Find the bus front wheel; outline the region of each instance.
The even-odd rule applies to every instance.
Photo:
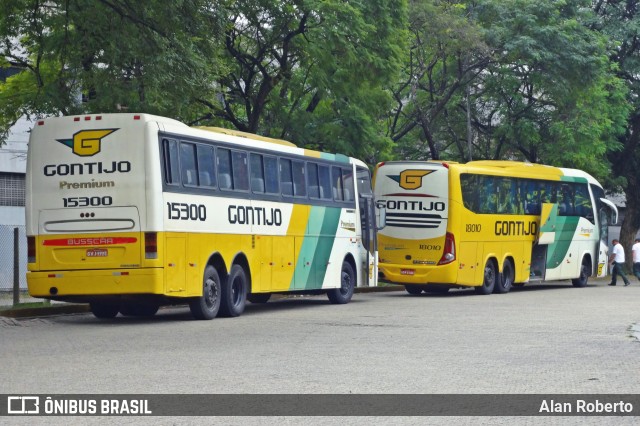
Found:
[[[90,310],[96,318],[104,319],[108,319],[116,317],[119,311],[119,306],[117,303],[99,302],[90,302]]]
[[[221,314],[226,317],[236,317],[242,314],[245,308],[246,304],[248,288],[248,280],[244,268],[236,263],[231,269],[227,281],[222,288]]]
[[[575,279],[572,279],[573,286],[578,287],[586,287],[591,271],[591,266],[588,260],[585,258],[582,262],[580,273],[579,277]]]
[[[351,299],[355,289],[355,282],[356,280],[354,271],[350,263],[345,260],[342,265],[341,272],[341,286],[338,288],[329,290],[326,295],[332,304],[347,304]]]
[[[484,276],[483,283],[480,287],[475,287],[476,294],[486,295],[491,294],[496,286],[497,276],[497,272],[495,264],[492,259],[489,259],[486,264],[484,270]]]
[[[216,269],[213,266],[209,265],[205,269],[203,280],[203,292],[202,296],[194,299],[189,303],[190,310],[194,318],[201,320],[210,320],[216,317],[220,308],[220,298],[221,290],[220,279]]]

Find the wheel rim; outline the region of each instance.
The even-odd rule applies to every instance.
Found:
[[[205,280],[204,288],[205,302],[208,308],[212,308],[215,306],[218,299],[218,292],[216,282],[210,277]]]

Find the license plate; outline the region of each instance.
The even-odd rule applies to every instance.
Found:
[[[106,249],[88,249],[86,252],[86,256],[89,257],[107,257],[108,255],[108,250]]]

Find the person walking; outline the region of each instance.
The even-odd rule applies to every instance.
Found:
[[[630,285],[630,282],[626,276],[624,270],[625,254],[624,249],[617,239],[612,240],[613,248],[612,253],[610,257],[610,263],[612,266],[612,278],[611,282],[608,286],[615,286],[616,284],[618,274],[621,276],[626,286]]]
[[[640,280],[640,238],[636,238],[635,241],[634,245],[632,247],[633,271],[634,276]]]

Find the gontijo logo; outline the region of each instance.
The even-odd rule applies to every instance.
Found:
[[[74,134],[72,139],[57,139],[57,141],[71,148],[73,153],[79,156],[85,157],[92,156],[100,152],[101,148],[101,140],[118,129],[96,129],[94,130],[83,130]]]
[[[397,182],[398,182],[401,188],[409,190],[414,190],[420,188],[422,185],[422,178],[427,175],[433,172],[433,170],[414,170],[410,169],[402,171],[399,175],[391,176],[390,174],[388,177]]]

